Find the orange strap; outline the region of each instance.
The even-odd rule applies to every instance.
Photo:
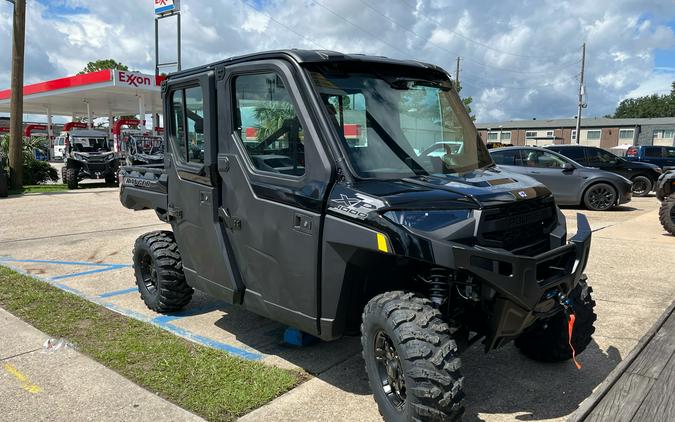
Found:
[[[572,339],[573,329],[575,321],[576,318],[574,314],[570,312],[568,326],[568,342],[570,347],[572,351],[572,358],[575,365],[577,369],[581,369],[582,366],[580,364],[577,360],[576,357],[576,352],[573,345],[572,344]]]

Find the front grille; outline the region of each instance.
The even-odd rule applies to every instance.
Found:
[[[531,256],[547,251],[549,247],[549,235],[557,221],[557,214],[553,197],[538,198],[508,204],[497,207],[484,209],[479,227],[478,244],[483,246],[503,248],[517,254]]]

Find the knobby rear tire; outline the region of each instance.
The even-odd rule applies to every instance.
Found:
[[[187,305],[190,301],[194,292],[193,288],[187,284],[183,270],[180,254],[172,232],[166,231],[155,231],[140,236],[135,243],[133,253],[133,258],[136,281],[141,297],[148,308],[159,313],[168,313],[178,311]]]

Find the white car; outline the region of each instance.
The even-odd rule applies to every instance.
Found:
[[[53,148],[52,155],[53,159],[63,159],[64,157],[65,143],[65,135],[62,135],[55,138],[53,144]]]

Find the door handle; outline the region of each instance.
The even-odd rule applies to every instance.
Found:
[[[299,213],[295,213],[294,220],[294,224],[293,228],[298,231],[310,234],[312,233],[312,220],[309,216]]]

